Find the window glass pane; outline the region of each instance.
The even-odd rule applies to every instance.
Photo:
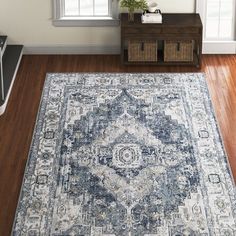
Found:
[[[213,38],[214,39],[233,39],[233,26],[234,22],[235,6],[235,0],[206,0],[206,8],[207,6],[206,13],[206,26],[205,37],[209,39]]]
[[[233,5],[232,1],[222,1],[221,4],[221,11],[220,13],[221,17],[232,18],[233,14]]]
[[[77,0],[65,0],[65,16],[74,16],[79,14],[79,3],[78,5],[79,1]]]
[[[93,0],[80,0],[80,15],[85,16],[92,16],[94,14],[93,11],[94,13],[93,8]]]
[[[206,38],[214,38],[218,37],[218,22],[219,22],[218,20],[210,19],[208,17],[206,24]]]
[[[211,1],[213,0],[207,2],[207,17],[219,17],[220,6],[220,2],[218,1]]]
[[[64,0],[65,6],[65,16],[108,16],[109,14],[109,1],[112,1],[110,0]]]
[[[232,20],[230,19],[231,20],[225,19],[227,20],[221,19],[219,27],[219,37],[222,38],[229,38],[227,39],[231,38],[232,34]]]
[[[102,15],[104,16],[109,14],[108,5],[109,4],[108,1],[110,0],[95,0],[95,15]]]

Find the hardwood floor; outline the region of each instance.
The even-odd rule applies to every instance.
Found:
[[[10,235],[12,225],[21,185],[30,145],[38,107],[46,73],[51,72],[201,72],[205,72],[210,92],[220,128],[235,180],[236,178],[236,55],[204,55],[201,70],[191,67],[175,67],[133,66],[127,67],[121,66],[119,56],[100,56],[91,56],[59,55],[55,56],[39,55],[23,56],[23,57],[6,111],[0,118],[0,236],[6,236]]]

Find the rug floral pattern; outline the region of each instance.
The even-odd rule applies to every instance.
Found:
[[[205,79],[203,74],[48,74],[45,84],[36,126],[13,230],[13,235],[43,235],[118,236],[140,236],[189,235],[193,236],[222,235],[236,235],[235,214],[235,188],[230,173],[226,157],[214,117]]]

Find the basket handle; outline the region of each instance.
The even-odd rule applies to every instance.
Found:
[[[177,46],[176,44],[177,48],[176,47],[177,51],[180,51],[180,42],[177,42]]]
[[[144,42],[141,42],[141,51],[144,51]]]

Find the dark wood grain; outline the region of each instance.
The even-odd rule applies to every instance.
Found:
[[[183,27],[186,28],[186,26],[191,27],[202,27],[202,23],[198,13],[163,13],[162,15],[163,19],[163,23],[161,24],[156,24],[159,26],[164,29],[167,27],[179,28]],[[134,14],[134,21],[129,21],[128,18],[128,14],[124,13],[121,13],[121,26],[129,26],[131,27],[140,26],[141,22],[141,18],[140,15],[142,14]],[[148,24],[148,27],[152,28],[154,26],[155,28],[155,24]],[[143,27],[146,28],[145,24],[142,24]]]
[[[181,67],[177,66],[173,67],[137,66],[129,66],[125,67],[120,64],[120,56],[99,55],[95,56],[57,55],[53,56],[41,55],[35,55],[33,56],[24,56],[22,60],[5,114],[0,117],[0,236],[6,236],[10,235],[12,225],[21,185],[30,145],[37,112],[45,78],[47,72],[53,72],[201,72],[205,72],[206,76],[221,132],[234,176],[236,180],[236,77],[236,55],[216,56],[203,56],[202,69],[198,70],[194,67]]]
[[[170,65],[168,66],[177,65],[195,65],[200,68],[201,64],[202,42],[202,23],[199,14],[195,13],[191,13],[186,14],[182,13],[162,14],[162,24],[143,24],[141,21],[141,14],[136,13],[132,22],[128,20],[128,13],[120,13],[121,23],[121,63],[128,65],[138,64],[159,65]],[[127,55],[132,53],[127,46],[134,41],[144,43],[148,41],[156,41],[158,45],[158,49],[164,53],[159,53],[158,60],[154,61],[142,60],[134,61],[129,59]],[[186,61],[182,60],[181,53],[177,52],[180,56],[178,59],[173,61],[169,60],[165,60],[166,56],[163,57],[162,54],[165,53],[164,47],[161,45],[166,41],[179,42],[183,42],[187,40],[192,41],[193,45],[189,53],[193,52],[194,58],[193,60],[190,59]],[[144,54],[145,50],[139,51],[139,54]],[[149,51],[147,48],[147,53]]]

